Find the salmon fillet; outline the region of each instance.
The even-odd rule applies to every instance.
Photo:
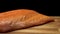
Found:
[[[53,20],[54,19],[50,17],[39,13],[33,10],[25,9],[19,9],[15,10],[12,10],[7,12],[1,13],[0,14],[0,32],[7,32],[15,30],[24,28],[37,25],[43,24],[49,21]]]

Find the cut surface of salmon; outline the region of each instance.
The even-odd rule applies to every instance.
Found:
[[[43,24],[49,21],[53,20],[51,17],[41,14],[33,10],[25,9],[19,9],[17,10],[12,10],[7,12],[1,13],[0,14],[0,32],[6,32],[14,30],[20,29],[32,26]]]

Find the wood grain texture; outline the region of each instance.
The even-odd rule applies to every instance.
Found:
[[[25,29],[13,31],[14,32],[4,33],[0,33],[1,34],[60,34],[60,16],[50,16],[56,20],[53,22],[52,22],[38,26],[33,27]]]

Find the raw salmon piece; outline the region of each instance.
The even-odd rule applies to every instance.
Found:
[[[1,13],[0,14],[0,32],[8,32],[14,30],[20,29],[32,26],[43,24],[49,21],[53,20],[51,17],[41,14],[33,10],[25,9],[19,9],[17,10],[12,10],[7,12]]]

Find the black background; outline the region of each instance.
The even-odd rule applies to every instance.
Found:
[[[33,0],[35,1],[31,0],[27,0],[23,1],[25,0],[19,0],[21,1],[17,0],[12,1],[14,0],[8,0],[2,1],[4,0],[0,1],[0,12],[3,12],[15,9],[30,9],[35,10],[40,13],[47,15],[54,16],[59,16],[60,15],[58,11],[54,11],[52,8],[49,10],[48,11],[49,7],[48,5],[49,3],[48,2],[50,1],[46,0]]]

